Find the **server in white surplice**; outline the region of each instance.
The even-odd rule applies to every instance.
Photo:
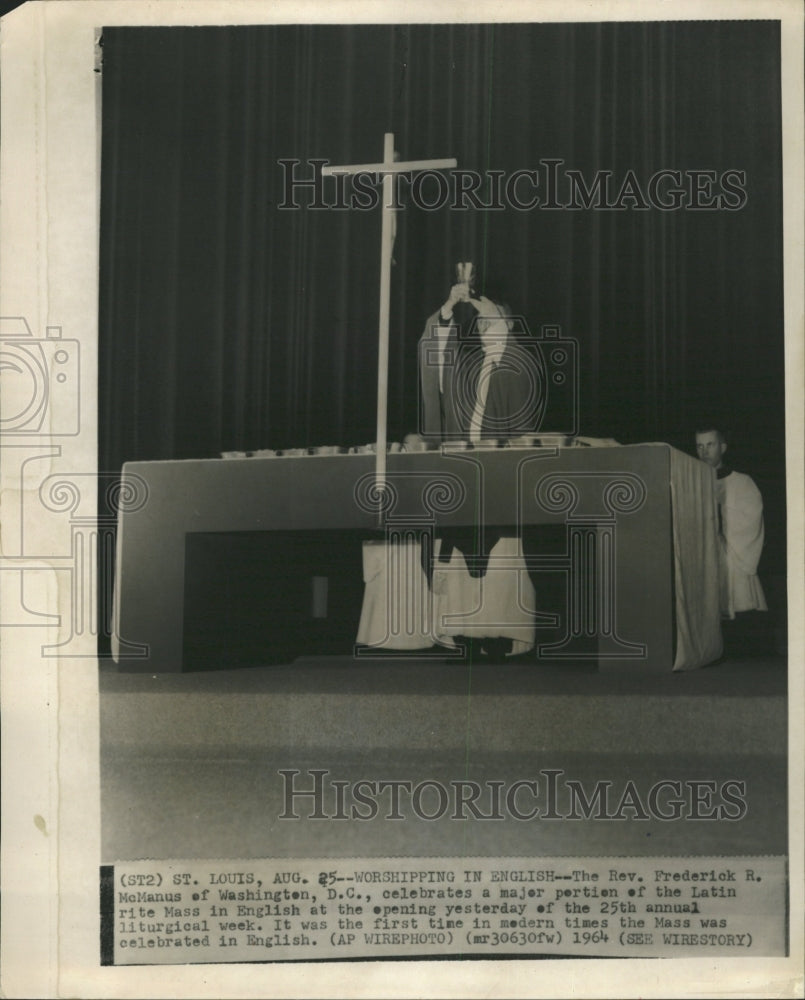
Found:
[[[725,462],[724,455],[727,450],[727,439],[723,430],[707,426],[696,432],[696,447],[699,458],[714,470],[719,523],[719,599],[726,652],[732,655],[742,655],[769,644],[764,617],[756,614],[768,610],[765,595],[757,572],[763,548],[765,535],[762,496],[753,479],[748,475],[732,470]]]

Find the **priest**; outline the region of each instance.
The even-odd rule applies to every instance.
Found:
[[[476,448],[495,447],[509,439],[535,433],[544,393],[543,376],[537,354],[530,350],[526,337],[515,336],[515,321],[501,297],[477,293],[473,265],[458,266],[457,278],[441,308],[429,318],[419,345],[420,377],[420,432],[425,439],[452,445],[465,441]],[[435,639],[442,644],[462,646],[470,658],[493,660],[530,653],[535,643],[535,592],[524,561],[519,525],[512,525],[500,534],[491,534],[491,528],[446,533],[436,540],[434,564],[430,568]],[[482,535],[487,549],[479,549],[475,541]]]
[[[470,269],[458,272],[467,278],[453,285],[445,302],[428,320],[419,344],[420,400],[420,434],[427,440],[437,443],[455,441],[488,442],[534,433],[544,398],[544,378],[538,355],[531,349],[522,329],[517,336],[509,308],[499,296],[476,294],[473,265],[458,265]]]

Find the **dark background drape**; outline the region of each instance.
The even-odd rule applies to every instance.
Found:
[[[782,212],[779,27],[776,22],[114,28],[103,31],[103,91],[99,407],[99,467],[116,472],[125,461],[216,456],[220,451],[369,442],[375,437],[380,211],[311,210],[309,192],[299,192],[300,210],[283,210],[283,157],[302,161],[298,174],[311,177],[308,159],[355,164],[382,159],[383,132],[392,131],[403,159],[456,156],[460,168],[511,173],[553,157],[591,181],[597,170],[611,170],[617,187],[629,169],[643,185],[659,169],[745,171],[746,204],[738,210],[425,210],[408,201],[399,213],[392,287],[389,440],[399,440],[417,421],[416,343],[427,317],[446,298],[453,261],[468,254],[503,284],[509,302],[534,330],[553,322],[580,344],[580,433],[631,442],[662,440],[691,451],[694,426],[705,414],[732,430],[732,462],[757,479],[767,499],[767,560],[780,573],[784,556],[784,435],[782,279]]]

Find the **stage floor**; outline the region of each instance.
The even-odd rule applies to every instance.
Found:
[[[728,662],[690,673],[655,675],[597,673],[589,668],[406,660],[356,660],[345,658],[308,658],[285,666],[179,674],[131,674],[104,667],[100,674],[102,832],[103,863],[138,858],[204,858],[385,856],[728,855],[786,853],[786,663],[781,657]],[[544,801],[533,820],[506,819],[452,818],[452,807],[438,820],[419,817],[403,787],[399,819],[389,819],[390,795],[377,795],[378,815],[371,819],[341,819],[332,782],[401,781],[410,783],[475,781],[485,790],[477,804],[482,815],[492,815],[489,787],[534,780],[544,796],[550,770],[560,789],[574,780],[588,794],[605,787],[606,809],[569,819],[567,797],[558,804],[559,819],[544,817]],[[746,812],[740,819],[662,819],[619,805],[630,781],[644,808],[651,787],[663,780],[678,782],[689,802],[691,782],[743,782]],[[283,819],[289,780],[281,770],[294,770],[295,789],[313,789],[312,771],[323,771],[323,818],[310,818],[311,798],[298,798],[293,809],[300,819]],[[435,814],[440,804],[432,789],[421,798],[419,813]],[[516,801],[525,813],[541,803],[526,789]]]

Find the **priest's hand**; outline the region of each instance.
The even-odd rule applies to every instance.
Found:
[[[470,300],[470,287],[468,282],[460,282],[452,286],[448,298],[442,306],[440,310],[441,317],[445,320],[449,319],[453,312],[454,307],[458,302]]]

